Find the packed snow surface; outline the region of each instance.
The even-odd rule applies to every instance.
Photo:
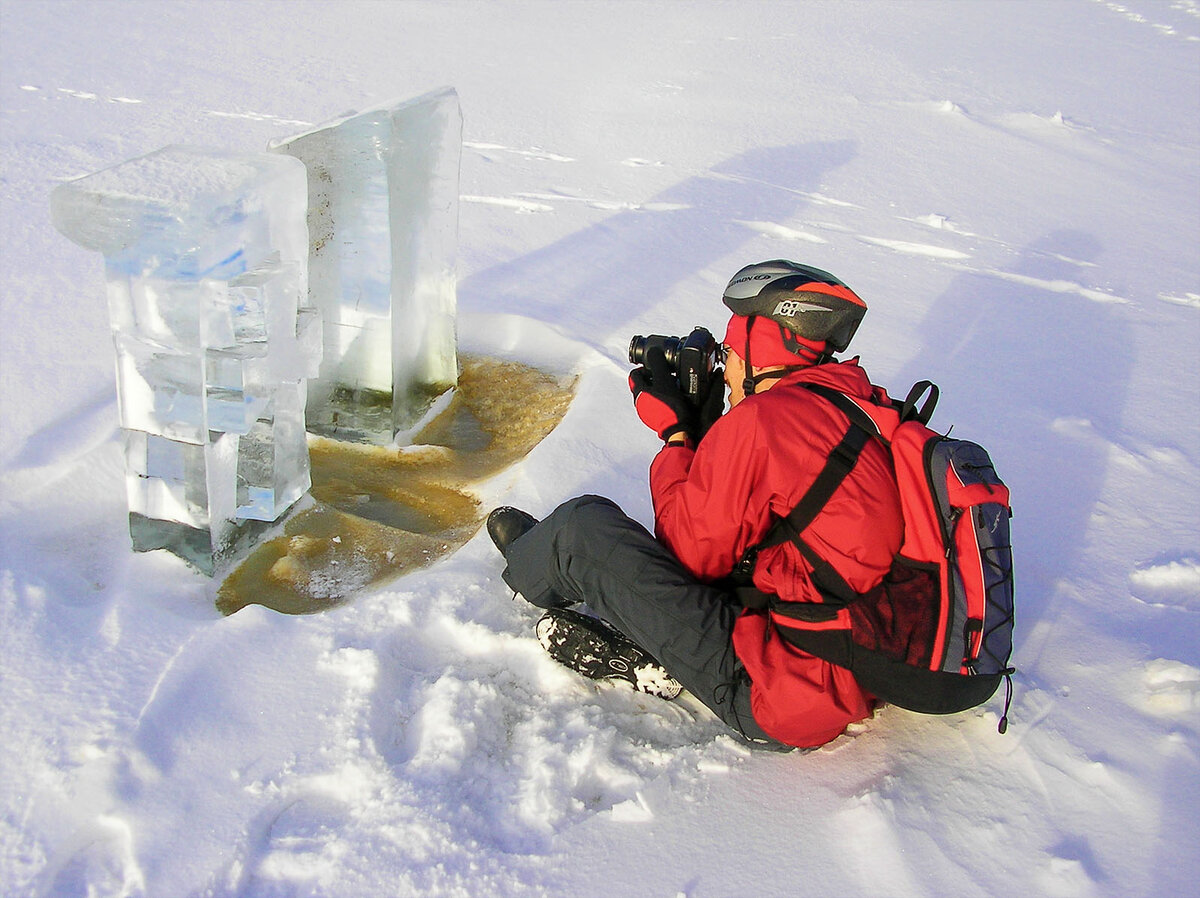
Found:
[[[1200,860],[1200,6],[1194,0],[907,2],[44,2],[1,0],[0,49],[0,894],[8,896],[826,896],[1139,896],[1195,894]],[[735,741],[693,697],[668,702],[584,680],[552,662],[532,637],[536,611],[508,592],[485,533],[431,567],[367,590],[333,611],[296,618],[253,606],[223,618],[214,608],[215,585],[167,554],[130,552],[102,259],[62,238],[50,224],[49,193],[59,183],[175,143],[250,152],[330,118],[448,85],[459,91],[465,118],[459,270],[459,346],[579,378],[575,400],[559,426],[524,459],[477,485],[484,505],[513,504],[540,515],[579,492],[607,494],[648,524],[646,469],[658,441],[632,414],[625,382],[630,336],[724,327],[720,289],[742,264],[785,256],[834,271],[871,305],[853,347],[874,379],[896,393],[927,376],[943,388],[935,425],[985,444],[1014,495],[1018,604],[1016,695],[1007,736],[995,732],[1000,703],[942,719],[887,708],[816,752],[754,753]]]

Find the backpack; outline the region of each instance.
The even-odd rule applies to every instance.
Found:
[[[879,389],[866,408],[839,391],[816,384],[802,385],[837,406],[849,419],[850,427],[803,498],[787,516],[778,519],[761,541],[747,551],[735,571],[735,582],[748,583],[758,550],[791,541],[813,567],[812,578],[824,602],[791,602],[744,585],[736,591],[746,606],[767,609],[776,632],[793,646],[851,671],[861,686],[880,700],[920,713],[943,714],[967,710],[991,699],[1003,678],[1006,683],[1005,708],[997,729],[1004,734],[1012,695],[1010,660],[1014,614],[1009,490],[997,475],[987,451],[979,445],[937,433],[927,426],[939,394],[936,385],[922,380],[901,404]],[[901,548],[880,584],[865,594],[855,593],[837,571],[808,546],[802,535],[853,468],[862,449],[873,438],[889,449],[898,482],[905,533]]]

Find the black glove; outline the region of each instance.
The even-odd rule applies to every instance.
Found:
[[[698,431],[696,435],[697,441],[702,440],[708,431],[723,414],[725,402],[725,385],[723,377],[723,368],[717,367],[712,371],[708,394],[704,398],[698,410]]]
[[[668,365],[664,351],[657,346],[646,351],[644,366],[634,369],[629,375],[629,385],[634,398],[635,409],[640,419],[665,441],[675,434],[682,432],[695,442],[699,423],[698,410],[688,399],[679,385],[678,378]]]

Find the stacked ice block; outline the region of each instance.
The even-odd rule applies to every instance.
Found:
[[[414,427],[435,397],[457,383],[455,262],[462,119],[456,92],[447,87],[412,100],[380,106],[273,144],[274,152],[250,155],[174,146],[62,185],[51,195],[54,224],[71,240],[104,255],[110,317],[116,350],[120,416],[125,435],[130,526],[135,550],[169,548],[210,574],[249,537],[281,517],[310,487],[306,429],[331,436],[387,444]]]
[[[125,434],[130,525],[135,550],[168,548],[210,573],[244,535],[278,519],[310,486],[305,427],[306,377],[316,375],[321,349],[321,318],[308,301],[306,171],[298,160],[270,153],[248,155],[175,146],[59,186],[52,195],[53,222],[69,239],[104,254],[109,311],[116,350],[120,418]]]
[[[320,309],[324,324],[324,351],[319,376],[308,385],[307,425],[311,431],[339,438],[386,444],[415,425],[436,397],[457,382],[455,257],[457,241],[462,118],[456,91],[445,88],[417,98],[342,117],[316,129],[272,143],[272,150],[303,160],[308,172],[310,249],[309,286],[312,305]]]

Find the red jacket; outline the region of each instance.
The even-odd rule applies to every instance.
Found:
[[[776,517],[788,514],[815,479],[831,450],[847,432],[847,419],[832,404],[798,385],[801,381],[826,385],[865,400],[875,391],[856,359],[804,369],[789,375],[769,390],[748,397],[717,421],[697,448],[665,446],[652,463],[650,477],[657,536],[695,576],[708,583],[727,577],[746,549],[761,540]],[[777,636],[764,611],[745,609],[734,626],[733,647],[753,680],[751,702],[756,721],[769,735],[788,744],[815,747],[837,737],[849,723],[869,716],[873,702],[849,672],[796,649]],[[866,591],[882,580],[902,542],[903,526],[895,476],[884,448],[872,440],[821,514],[805,532],[805,540],[858,591]],[[810,566],[790,542],[760,551],[753,581],[762,590],[792,601],[821,601],[810,577]]]

